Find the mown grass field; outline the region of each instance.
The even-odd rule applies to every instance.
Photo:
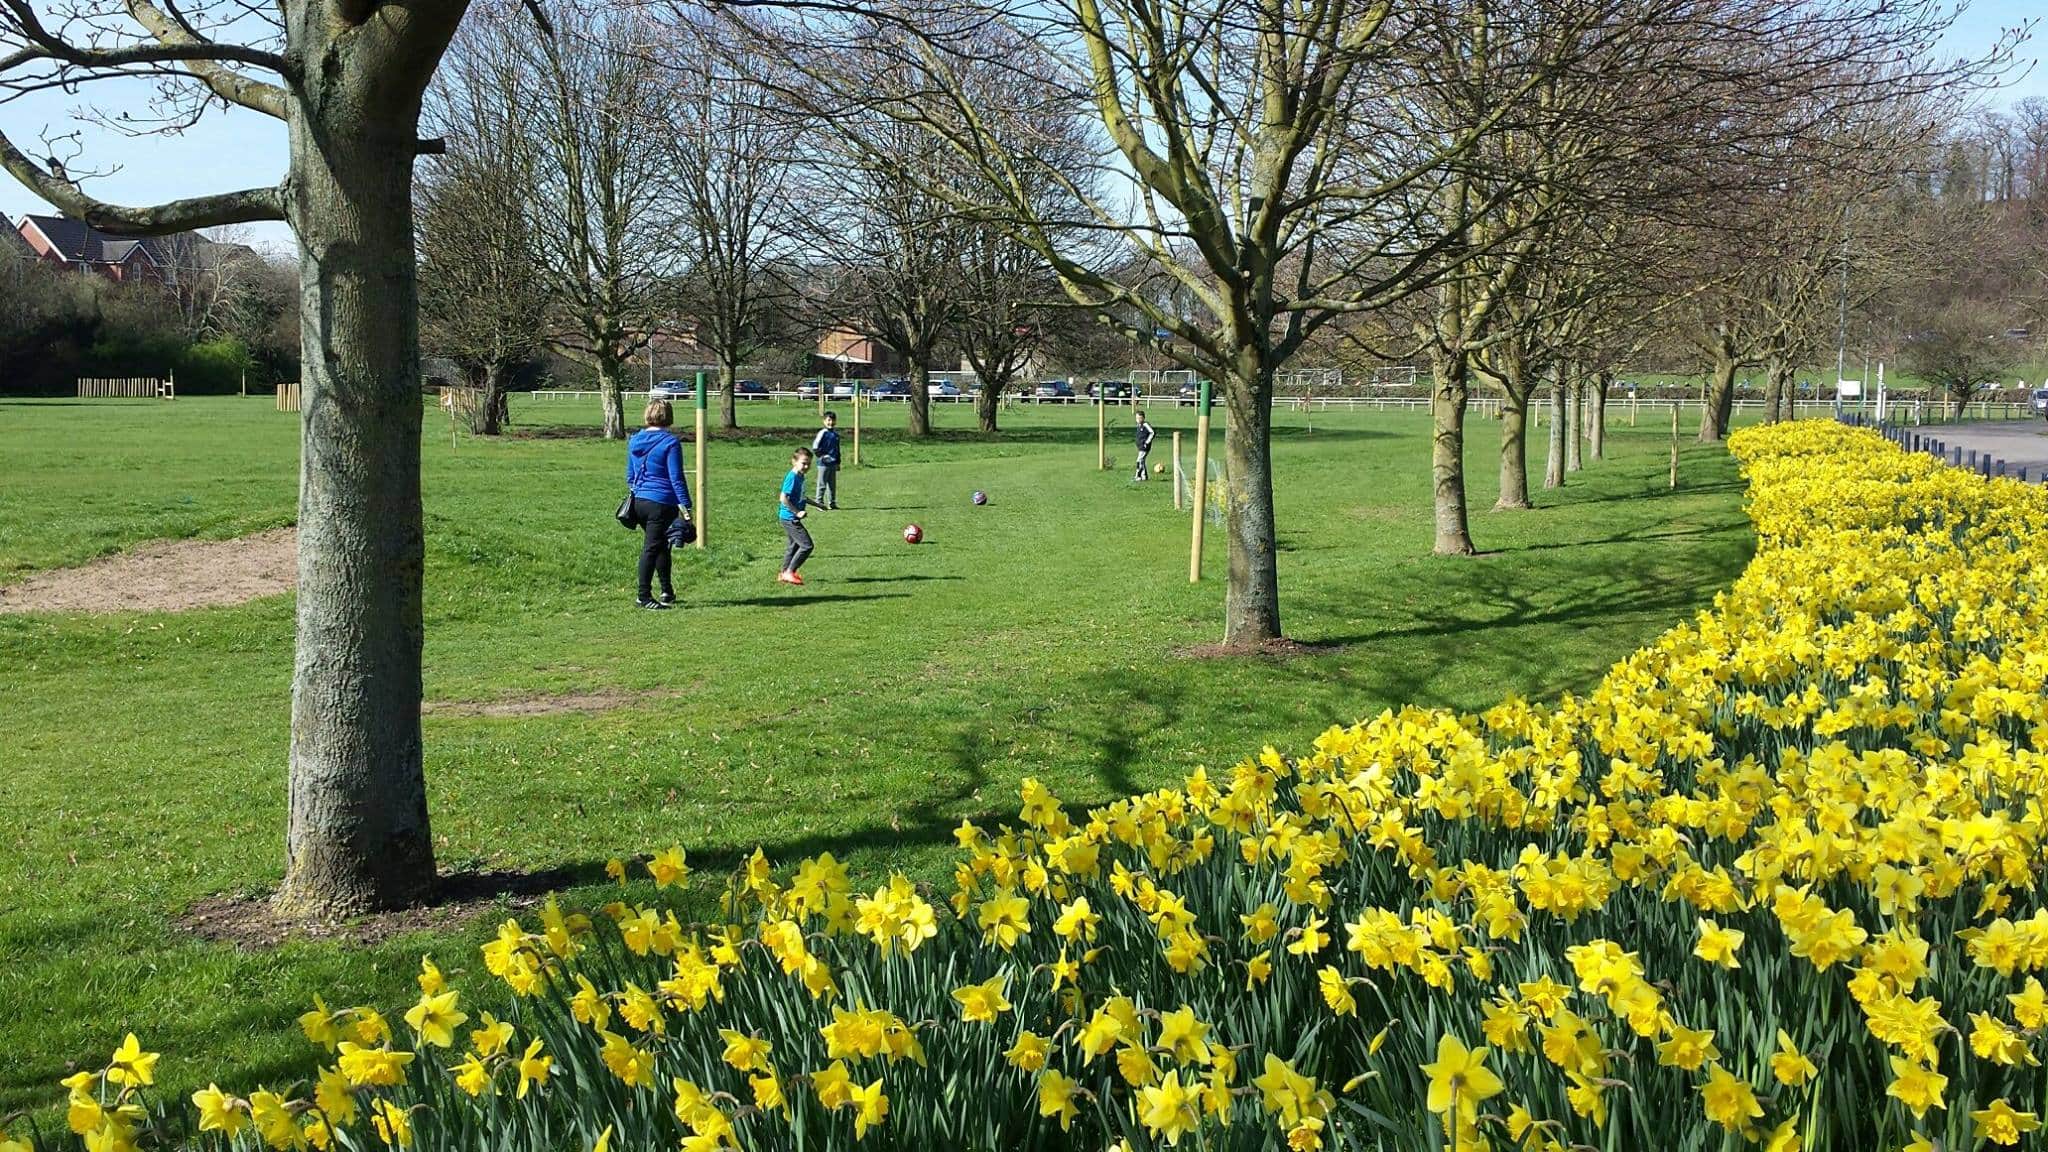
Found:
[[[773,583],[782,544],[772,505],[788,451],[814,423],[809,405],[748,407],[742,420],[784,430],[714,444],[709,553],[686,552],[676,568],[684,609],[656,615],[630,605],[637,541],[608,520],[623,470],[620,446],[551,431],[594,422],[594,408],[519,401],[522,437],[451,444],[446,423],[430,410],[425,431],[427,779],[443,869],[551,872],[584,904],[603,900],[605,859],[680,842],[708,898],[724,869],[757,844],[781,860],[830,849],[865,879],[890,866],[930,872],[960,819],[1014,810],[1016,778],[1033,773],[1074,804],[1096,803],[1275,746],[1301,748],[1323,728],[1408,702],[1478,709],[1514,692],[1542,696],[1590,687],[1609,664],[1706,602],[1741,569],[1752,548],[1733,465],[1721,449],[1684,443],[1682,490],[1667,492],[1665,429],[1615,427],[1609,456],[1524,513],[1494,513],[1494,426],[1474,421],[1469,454],[1478,559],[1431,559],[1424,417],[1283,413],[1276,438],[1285,625],[1315,652],[1289,660],[1191,658],[1181,650],[1220,638],[1223,546],[1212,532],[1207,582],[1187,584],[1188,521],[1171,510],[1171,486],[1096,471],[1093,410],[1017,410],[1002,437],[980,438],[965,405],[939,407],[939,442],[904,442],[901,409],[869,409],[864,469],[842,475],[842,511],[811,518],[819,549],[800,590]],[[313,996],[398,1002],[425,949],[451,969],[470,967],[490,919],[365,947],[310,940],[250,951],[198,940],[176,926],[195,901],[219,893],[262,893],[279,879],[293,606],[288,596],[188,614],[0,615],[0,1114],[57,1103],[56,1079],[137,1031],[166,1055],[159,1073],[167,1090],[301,1076],[311,1065],[292,1021]],[[297,421],[258,399],[0,403],[0,583],[164,536],[230,537],[294,518]],[[1172,428],[1192,429],[1192,409],[1154,408],[1164,460]],[[525,716],[456,715],[457,702],[531,703]],[[596,712],[549,708],[562,695],[614,697]],[[1128,414],[1118,413],[1113,453],[1128,462]],[[906,547],[898,532],[915,519],[930,542]]]

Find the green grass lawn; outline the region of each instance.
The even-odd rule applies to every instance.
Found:
[[[1092,409],[1018,410],[1000,439],[975,436],[967,405],[938,408],[939,442],[906,443],[900,407],[869,409],[863,469],[842,475],[842,512],[811,517],[819,549],[800,590],[773,582],[783,542],[772,507],[787,453],[814,422],[808,406],[750,406],[742,419],[786,430],[713,445],[709,553],[685,552],[676,569],[684,610],[646,614],[630,604],[637,540],[608,519],[621,487],[621,447],[557,433],[595,419],[587,406],[523,400],[514,405],[527,437],[450,443],[446,421],[430,410],[425,434],[427,693],[431,705],[607,692],[624,698],[610,710],[486,718],[430,710],[425,720],[428,788],[443,869],[558,870],[582,903],[599,902],[606,858],[681,842],[704,888],[756,843],[781,860],[830,849],[870,878],[895,865],[934,875],[960,819],[1011,813],[1017,777],[1035,773],[1072,803],[1096,803],[1275,746],[1300,749],[1322,729],[1408,702],[1479,709],[1512,692],[1540,696],[1591,687],[1609,664],[1709,601],[1739,571],[1752,549],[1733,464],[1721,449],[1684,443],[1684,488],[1667,492],[1664,430],[1616,423],[1610,456],[1525,513],[1494,513],[1495,425],[1474,421],[1469,455],[1478,559],[1431,559],[1425,418],[1394,414],[1283,413],[1276,439],[1284,619],[1290,636],[1328,647],[1290,660],[1188,658],[1177,651],[1220,638],[1223,542],[1212,532],[1204,583],[1187,583],[1188,521],[1171,510],[1171,486],[1096,471]],[[0,616],[0,1114],[52,1106],[71,1061],[100,1061],[129,1029],[165,1052],[162,1083],[178,1093],[211,1079],[241,1087],[305,1074],[309,1054],[291,1023],[318,991],[332,1004],[377,998],[401,1008],[422,949],[452,971],[473,966],[480,924],[363,947],[312,941],[247,952],[184,935],[175,920],[203,896],[266,891],[280,878],[293,605],[283,597],[179,615]],[[292,521],[296,486],[296,419],[259,400],[0,402],[0,583],[162,536],[224,537]],[[1190,408],[1154,408],[1162,433],[1194,425]],[[1117,413],[1114,455],[1128,462],[1128,413]],[[928,544],[901,543],[908,521],[926,527]]]

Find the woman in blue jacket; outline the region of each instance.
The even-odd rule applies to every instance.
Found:
[[[644,427],[629,439],[626,478],[633,500],[633,509],[643,528],[644,540],[638,568],[638,605],[645,609],[667,609],[676,601],[672,581],[672,548],[681,540],[682,524],[688,520],[692,502],[683,470],[680,442],[670,429],[674,414],[669,401],[652,399],[643,413]],[[653,578],[658,575],[661,588],[659,600],[653,596]]]

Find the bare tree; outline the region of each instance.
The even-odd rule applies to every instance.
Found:
[[[1988,305],[1965,301],[1950,305],[1925,316],[1917,330],[1907,335],[1903,345],[1904,367],[1941,392],[1949,401],[1951,415],[1959,415],[1982,389],[1995,385],[2011,371],[2020,350],[2003,336],[2005,317]]]
[[[585,7],[561,15],[557,35],[525,40],[535,96],[525,110],[538,154],[532,216],[541,273],[559,308],[553,343],[565,354],[595,368],[603,404],[602,435],[611,440],[625,435],[624,375],[629,359],[650,341],[659,317],[673,312],[673,301],[667,298],[682,248],[660,210],[672,175],[661,139],[670,129],[661,120],[663,74],[645,50],[655,31],[632,10]]]
[[[429,890],[435,875],[420,753],[422,526],[419,480],[420,428],[411,188],[415,155],[431,150],[416,135],[423,93],[466,8],[462,1],[400,8],[370,0],[282,0],[273,8],[231,4],[161,7],[149,0],[87,0],[52,27],[23,0],[0,4],[0,99],[122,76],[150,76],[168,86],[167,127],[186,123],[216,101],[284,120],[290,126],[289,170],[280,184],[139,207],[112,205],[86,192],[77,156],[37,162],[0,134],[0,165],[57,208],[111,232],[148,235],[266,220],[288,221],[300,244],[304,402],[300,483],[298,592],[284,882],[277,904],[289,912],[331,914],[404,903]]]
[[[671,21],[672,54],[660,57],[669,69],[665,108],[671,129],[660,136],[666,162],[667,209],[687,250],[679,304],[696,344],[712,354],[720,367],[721,425],[737,428],[736,383],[742,362],[786,336],[799,297],[787,277],[803,208],[795,159],[801,127],[775,111],[773,90],[754,81],[768,66],[753,43],[695,12],[685,12]]]
[[[909,369],[909,434],[920,437],[931,434],[929,380],[941,343],[950,335],[963,303],[965,257],[975,232],[971,222],[942,192],[952,179],[946,149],[916,128],[883,115],[840,121],[836,140],[852,146],[819,158],[830,168],[831,191],[819,201],[829,260],[838,268],[832,311],[843,322],[903,355]]]
[[[963,246],[962,304],[956,335],[965,359],[977,376],[976,408],[981,431],[998,432],[998,414],[1002,395],[1045,348],[1059,293],[1058,279],[1039,255],[994,226],[980,225],[971,229]]]
[[[532,79],[521,66],[515,14],[501,11],[491,20],[473,20],[455,42],[429,99],[429,117],[446,141],[446,159],[419,177],[417,195],[422,336],[430,347],[460,364],[482,396],[470,418],[474,433],[498,435],[507,417],[507,390],[512,374],[544,349],[551,301],[544,280],[535,274],[534,189],[537,158],[523,118]]]
[[[1440,14],[1434,4],[1408,11],[1357,0],[1067,0],[1026,8],[959,1],[934,5],[790,6],[778,21],[756,20],[814,84],[810,104],[836,121],[847,107],[872,108],[939,142],[957,179],[927,182],[927,193],[972,217],[996,220],[1054,267],[1070,300],[1122,324],[1133,339],[1220,383],[1228,416],[1226,643],[1256,646],[1282,636],[1269,442],[1274,375],[1321,328],[1339,317],[1376,310],[1418,288],[1418,272],[1456,237],[1415,209],[1448,159],[1467,149],[1484,125],[1442,137],[1415,129],[1406,112],[1416,37]],[[1044,219],[1033,194],[1041,179],[1069,180],[1075,148],[1064,138],[1040,148],[1031,127],[1064,122],[1077,109],[1091,129],[1083,159],[1116,193],[1073,189],[1082,210],[1073,217]],[[1063,239],[1079,227],[1114,238],[1197,305],[1176,310],[1100,263],[1075,258]],[[855,42],[887,65],[843,77],[831,64],[834,46]]]

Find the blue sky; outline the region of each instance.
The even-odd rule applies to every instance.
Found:
[[[84,163],[95,168],[118,162],[120,171],[87,185],[94,194],[117,203],[140,203],[276,183],[286,167],[286,137],[283,123],[237,109],[213,114],[180,136],[130,139],[86,127]],[[61,133],[77,127],[71,112],[88,99],[111,111],[142,108],[151,90],[145,83],[121,81],[92,87],[73,95],[48,92],[0,107],[0,127],[25,152],[41,156],[40,135],[47,129]],[[1965,55],[1980,52],[1997,38],[2001,30],[2048,11],[2044,0],[1974,0],[1942,45],[1944,54]],[[2005,104],[2029,96],[2048,96],[2048,24],[2021,49],[2016,81],[1990,99]],[[11,219],[47,208],[12,179],[0,173],[0,212]],[[266,246],[289,247],[290,233],[279,224],[251,226],[254,240]]]

